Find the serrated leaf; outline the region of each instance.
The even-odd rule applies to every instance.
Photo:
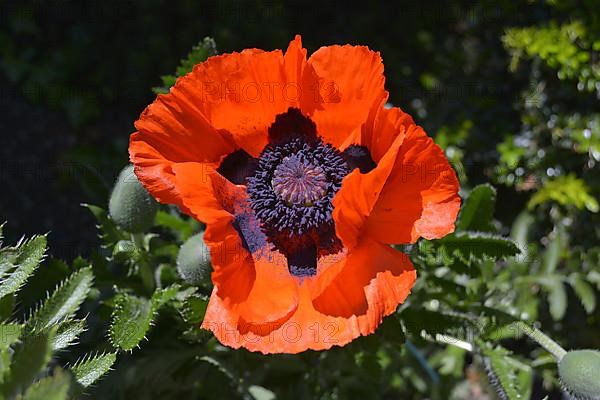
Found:
[[[457,228],[460,230],[468,230],[489,232],[494,230],[492,222],[496,199],[496,191],[490,184],[478,185],[471,191],[462,208],[457,221]]]
[[[72,320],[62,323],[58,328],[56,334],[53,339],[52,345],[54,350],[58,350],[63,349],[73,344],[78,338],[81,333],[85,331],[85,320]]]
[[[0,248],[0,283],[4,276],[4,275],[15,268],[15,264],[19,254],[19,247],[6,247],[4,248]]]
[[[462,315],[458,313],[452,313],[441,311],[437,311],[416,307],[408,307],[399,314],[400,319],[407,332],[407,336],[414,342],[418,344],[423,343],[423,334],[433,337],[437,334],[454,335],[463,335],[468,327],[477,331],[481,328],[476,325],[476,320],[470,317]]]
[[[587,313],[590,314],[595,310],[596,306],[596,295],[592,286],[586,281],[578,274],[572,274],[568,281],[577,296],[578,297]]]
[[[206,37],[200,42],[194,46],[185,59],[181,60],[180,66],[176,70],[176,74],[178,77],[187,74],[193,70],[194,66],[204,61],[209,57],[216,54],[216,44],[214,40],[210,37]]]
[[[154,308],[151,301],[147,299],[127,294],[121,294],[117,300],[115,306],[112,316],[112,322],[109,333],[113,345],[127,351],[133,349],[145,336],[151,325],[154,314]]]
[[[15,295],[11,294],[0,298],[0,321],[4,321],[10,319],[14,310],[16,304]]]
[[[6,349],[17,341],[19,338],[23,329],[23,325],[18,324],[14,323],[9,323],[5,324],[0,324],[0,350]]]
[[[87,296],[93,283],[94,278],[91,267],[86,267],[75,272],[68,278],[64,281],[60,283],[52,294],[32,316],[28,322],[30,328],[38,330],[43,330],[73,316]]]
[[[208,304],[208,299],[199,295],[194,295],[187,298],[181,310],[181,314],[184,319],[188,324],[197,325],[203,320]]]
[[[97,226],[100,231],[100,237],[105,243],[109,245],[113,245],[121,240],[128,239],[129,235],[119,229],[116,225],[108,216],[107,211],[97,206],[92,205],[88,204],[82,204],[82,206],[88,209],[93,214],[99,224]]]
[[[110,336],[114,345],[124,350],[132,350],[144,338],[151,326],[156,312],[164,305],[170,301],[176,299],[179,293],[180,286],[175,284],[163,289],[157,289],[150,300],[143,298],[123,293],[117,298],[112,317],[112,324],[110,330]]]
[[[164,289],[157,289],[153,294],[151,301],[154,308],[156,310],[168,302],[176,298],[179,292],[180,287],[178,284],[174,284]]]
[[[163,85],[162,87],[155,87],[152,89],[155,94],[161,94],[168,93],[171,86],[175,84],[177,78],[191,72],[194,66],[204,61],[209,57],[217,53],[215,41],[211,37],[206,37],[195,46],[192,49],[185,59],[182,59],[179,66],[177,67],[175,75],[166,75],[161,77]]]
[[[52,376],[49,376],[42,379],[35,383],[27,389],[23,398],[25,400],[65,400],[69,398],[70,381],[70,377],[61,370],[57,368]]]
[[[116,353],[105,353],[99,355],[89,356],[78,362],[71,368],[76,380],[83,386],[87,387],[91,385],[110,370],[116,360]]]
[[[519,400],[528,399],[531,388],[531,369],[527,366],[510,357],[510,352],[502,347],[493,348],[485,343],[481,348],[484,358],[484,363],[490,382],[497,392],[500,398],[504,398],[508,400]]]
[[[44,256],[46,250],[47,242],[46,236],[36,236],[18,246],[16,253],[13,252],[14,248],[3,249],[0,253],[0,269],[2,273],[0,277],[0,298],[19,290],[22,286],[38,267]]]
[[[11,397],[24,390],[32,383],[37,375],[46,367],[52,356],[52,342],[54,334],[54,330],[50,330],[37,335],[27,337],[20,346],[16,348],[11,364],[8,378],[4,383],[1,391]]]
[[[595,197],[591,194],[591,190],[585,181],[573,174],[569,174],[547,180],[543,185],[530,199],[528,206],[529,209],[533,209],[539,205],[548,202],[556,202],[565,206],[574,206],[581,210],[585,208],[591,212],[595,213],[599,211],[600,207]]]
[[[488,257],[496,259],[510,257],[518,254],[520,250],[513,241],[507,238],[487,233],[473,232],[459,232],[445,237],[435,242],[442,253],[447,256],[457,258],[463,262],[469,264],[474,261],[481,261]]]

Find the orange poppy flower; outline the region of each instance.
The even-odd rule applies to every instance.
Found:
[[[382,320],[407,298],[417,276],[409,258],[389,245],[415,242],[418,238],[435,239],[452,232],[460,205],[458,179],[438,145],[399,108],[384,108],[388,95],[385,89],[381,55],[362,46],[331,46],[319,48],[309,59],[298,35],[285,52],[251,49],[209,58],[177,82],[167,95],[159,95],[135,123],[137,131],[131,135],[129,151],[136,175],[153,196],[163,203],[176,204],[182,211],[207,224],[204,239],[211,252],[214,286],[202,327],[211,330],[223,345],[268,353],[296,353],[309,349],[320,350],[348,343],[359,336],[373,333]]]

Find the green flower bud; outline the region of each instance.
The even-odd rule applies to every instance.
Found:
[[[147,231],[153,225],[155,216],[158,209],[158,204],[154,198],[148,193],[137,178],[132,165],[123,168],[117,179],[112,192],[109,203],[109,211],[111,219],[122,229],[131,233],[139,233]]]
[[[210,280],[211,268],[211,264],[209,250],[203,239],[203,232],[189,238],[180,248],[177,258],[177,270],[181,278],[192,285],[197,285]]]
[[[558,362],[558,371],[563,388],[571,394],[575,399],[582,400],[600,400],[600,351],[592,350],[575,350],[567,352],[565,356]]]

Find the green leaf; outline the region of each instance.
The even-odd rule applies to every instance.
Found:
[[[46,367],[50,360],[52,355],[52,342],[54,334],[54,330],[50,330],[35,336],[28,336],[21,345],[16,348],[10,368],[9,377],[4,383],[1,391],[11,397],[24,390],[32,383],[37,375]]]
[[[248,391],[252,398],[256,400],[272,400],[276,399],[276,395],[271,391],[261,386],[256,385],[252,385],[248,387]]]
[[[163,289],[157,289],[153,294],[151,301],[154,309],[156,310],[168,302],[176,298],[179,293],[180,286],[177,284],[175,284]]]
[[[7,348],[5,349],[0,349],[0,399],[2,399],[2,393],[6,390],[3,385],[7,376],[9,369],[10,371],[10,366],[12,353],[12,349]]]
[[[147,299],[127,294],[120,294],[117,299],[112,316],[112,322],[109,334],[112,342],[114,346],[126,351],[132,350],[145,336],[151,325],[155,310],[151,301]]]
[[[73,344],[78,338],[81,333],[85,331],[85,320],[71,320],[63,322],[58,328],[56,334],[53,339],[52,345],[54,350],[58,350],[63,349]]]
[[[488,257],[496,259],[513,256],[519,254],[519,249],[513,241],[507,238],[492,234],[466,231],[468,232],[459,232],[445,237],[435,242],[439,248],[442,254],[452,258],[456,258],[465,263],[469,264],[474,261],[481,261]]]
[[[599,206],[598,202],[594,196],[590,194],[590,190],[586,183],[582,179],[578,178],[573,174],[561,176],[549,181],[545,182],[543,187],[531,197],[527,207],[532,209],[541,204],[548,202],[556,202],[564,206],[574,206],[579,209],[585,209],[595,213],[599,211]]]
[[[178,215],[160,210],[156,214],[155,224],[166,228],[176,235],[180,241],[184,241],[194,234],[198,232],[200,227],[198,222],[191,218],[185,219]]]
[[[176,74],[178,77],[186,74],[192,71],[193,67],[201,62],[205,61],[209,57],[214,55],[217,53],[215,41],[209,37],[205,37],[202,41],[195,45],[185,59],[181,60],[180,66],[176,70]]]
[[[6,248],[0,250],[0,298],[19,290],[22,286],[38,267],[45,254],[47,244],[47,240],[46,236],[34,236],[34,237],[18,246],[18,248]]]
[[[8,295],[0,298],[0,321],[4,321],[10,319],[12,316],[16,303],[15,295]]]
[[[110,370],[116,360],[116,353],[106,353],[93,356],[89,355],[75,364],[71,369],[76,379],[82,386],[87,387],[91,385]]]
[[[201,323],[204,317],[208,304],[208,299],[199,295],[195,295],[187,298],[184,303],[183,307],[180,309],[182,316],[187,323],[193,325],[197,325]]]
[[[145,336],[152,324],[156,312],[164,305],[170,301],[176,299],[179,294],[180,285],[175,284],[163,289],[157,289],[150,300],[143,298],[123,293],[119,295],[115,303],[115,308],[112,315],[112,324],[110,330],[110,338],[115,346],[127,351],[134,349]]]
[[[99,207],[93,205],[87,204],[83,204],[81,205],[91,211],[98,222],[97,226],[100,231],[100,237],[105,244],[112,245],[116,243],[120,240],[129,239],[131,236],[127,234],[119,229],[116,225],[108,216],[107,211]]]
[[[528,241],[529,231],[531,226],[535,221],[533,217],[526,211],[522,211],[517,217],[512,225],[510,237],[516,243],[519,248],[521,252],[516,258],[520,261],[524,261],[527,256],[529,239]]]
[[[544,271],[549,274],[553,273],[556,269],[561,258],[564,247],[565,236],[561,229],[557,229],[554,239],[550,241],[549,245],[544,253],[543,260]]]
[[[458,313],[430,310],[414,306],[406,308],[398,315],[407,333],[406,337],[418,344],[423,343],[423,334],[433,337],[437,334],[454,335],[463,335],[468,327],[476,331],[481,328],[477,325],[477,321],[471,317]]]
[[[568,281],[577,296],[580,300],[584,308],[589,315],[595,310],[596,306],[596,295],[592,286],[578,274],[576,273],[570,275]]]
[[[500,398],[506,398],[509,400],[529,399],[529,394],[531,390],[532,374],[531,368],[523,364],[510,356],[511,352],[501,347],[492,348],[490,344],[484,343],[480,349],[484,356],[484,363],[490,382],[498,393]]]
[[[155,87],[152,89],[155,94],[167,93],[169,92],[169,88],[175,84],[177,78],[191,72],[194,66],[204,61],[209,57],[217,53],[215,41],[212,38],[206,37],[195,46],[192,49],[185,59],[181,60],[180,65],[177,67],[175,75],[166,75],[161,77],[163,85],[162,87]]]
[[[0,324],[0,350],[3,350],[14,344],[19,338],[21,334],[23,327],[22,325],[14,323],[9,323],[5,324]]]
[[[52,376],[45,377],[28,388],[23,398],[25,400],[65,400],[69,398],[70,378],[68,374],[57,368]]]
[[[502,39],[504,45],[511,55],[510,69],[515,71],[521,59],[530,59],[535,58],[544,61],[548,67],[558,70],[556,74],[560,80],[571,79],[577,79],[577,90],[597,91],[598,73],[596,69],[597,64],[590,61],[598,45],[593,34],[586,32],[586,24],[579,20],[575,20],[559,25],[554,20],[546,25],[507,29]],[[558,1],[547,2],[556,5]]]
[[[86,267],[75,272],[67,279],[59,284],[53,293],[32,316],[27,324],[33,329],[38,330],[43,330],[73,316],[87,296],[93,283],[94,278],[91,267]]]
[[[457,223],[457,229],[462,230],[484,231],[487,232],[494,231],[494,227],[492,223],[496,199],[496,191],[490,184],[478,185],[472,190],[460,212]]]
[[[544,285],[548,293],[548,300],[550,309],[550,313],[552,317],[555,321],[561,320],[564,316],[566,312],[568,303],[567,298],[567,293],[564,285],[561,278],[557,278],[550,281]]]

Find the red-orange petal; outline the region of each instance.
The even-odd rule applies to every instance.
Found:
[[[246,324],[246,329],[252,329],[284,320],[285,316],[290,315],[298,304],[297,285],[295,279],[288,271],[285,257],[269,250],[256,221],[250,221],[253,217],[248,209],[247,196],[243,186],[234,185],[214,170],[200,168],[196,163],[181,163],[174,166],[175,174],[182,186],[180,194],[186,207],[191,210],[193,215],[207,222],[204,239],[210,250],[213,268],[212,281],[218,289],[219,296],[230,312],[240,316]],[[209,206],[220,207],[220,212],[209,215],[203,210]]]
[[[302,104],[304,109],[314,109],[314,90],[302,89],[317,86],[316,76],[310,71],[306,72],[306,51],[303,47],[299,35],[291,42],[285,55],[279,50],[268,52],[255,49],[212,57],[195,67],[191,73],[179,79],[175,87],[185,93],[201,111],[215,129],[229,132],[238,146],[253,156],[257,157],[267,143],[267,130],[277,115],[286,111],[290,107],[298,107]]]
[[[281,88],[283,97],[289,102],[290,107],[300,108],[305,115],[311,115],[320,102],[319,85],[319,78],[316,74],[312,66],[308,65],[307,60],[307,50],[303,48],[300,35],[296,35],[295,39],[291,41],[284,56],[284,63],[286,74],[286,82]]]
[[[364,232],[385,243],[414,243],[420,236],[430,240],[440,238],[454,231],[456,218],[460,208],[459,183],[456,175],[440,147],[418,126],[412,126],[407,132],[391,173],[367,221]]]
[[[379,160],[376,168],[365,174],[356,169],[343,179],[341,188],[333,199],[334,208],[333,213],[337,235],[342,241],[345,247],[352,248],[356,245],[373,210],[391,174],[399,151],[404,139],[403,131],[394,140],[383,157]]]
[[[238,303],[244,301],[248,297],[256,275],[253,260],[249,250],[245,248],[244,244],[239,232],[233,226],[235,209],[232,204],[237,201],[245,201],[245,196],[242,189],[232,184],[220,175],[213,169],[202,164],[194,163],[181,163],[173,165],[173,171],[177,180],[179,195],[184,208],[189,214],[206,223],[204,238],[211,252],[211,260],[214,272],[212,278],[214,284],[222,288],[222,293],[228,296],[230,302]]]
[[[360,144],[368,147],[378,164],[375,169],[364,175],[356,170],[345,178],[341,188],[334,199],[334,209],[333,216],[336,223],[336,232],[345,245],[350,248],[355,245],[360,235],[367,234],[384,243],[414,243],[420,236],[429,239],[442,237],[454,230],[454,224],[460,205],[458,180],[443,152],[423,130],[412,122],[411,118],[397,108],[381,109],[363,126]]]
[[[373,105],[379,104],[386,99],[388,95],[384,88],[383,64],[379,53],[369,50],[366,46],[337,45],[319,48],[309,59],[308,63],[314,70],[319,79],[319,105],[311,114],[311,110],[302,110],[308,113],[316,124],[319,133],[325,141],[339,148],[351,133],[365,122]]]
[[[168,95],[161,95],[144,111],[135,125],[138,131],[130,136],[129,152],[131,161],[134,165],[136,174],[142,183],[151,194],[162,203],[175,204],[187,212],[179,194],[178,181],[173,170],[173,165],[181,163],[195,163],[207,168],[216,167],[222,158],[234,149],[233,143],[225,136],[213,129],[208,122],[189,100],[177,90]]]
[[[283,57],[282,51],[265,52],[253,49],[212,57],[195,67],[191,73],[178,81],[176,87],[180,86],[198,106],[214,128],[230,132],[237,145],[253,156],[258,156],[267,142],[267,128],[273,121],[275,116],[288,108],[288,102],[282,98],[282,92],[276,87],[286,81],[282,67]]]
[[[256,333],[267,332],[279,326],[288,320],[298,307],[299,295],[297,279],[290,274],[287,268],[287,263],[284,256],[264,249],[262,254],[255,254],[254,265],[256,276],[248,296],[243,302],[236,304],[229,304],[225,301],[224,305],[228,312],[238,317],[237,322],[241,332],[250,333]],[[217,290],[222,291],[222,287]]]
[[[394,312],[398,304],[402,303],[408,295],[416,279],[416,272],[407,256],[386,246],[369,239],[364,239],[341,263],[339,275],[331,280],[324,290],[318,282],[319,277],[307,278],[300,284],[298,307],[286,321],[273,324],[272,329],[251,331],[240,328],[238,316],[230,312],[216,292],[213,292],[202,327],[210,330],[216,335],[220,342],[234,348],[244,347],[252,351],[259,351],[263,353],[298,353],[309,349],[322,350],[346,344],[359,336],[373,333],[384,317]]]

